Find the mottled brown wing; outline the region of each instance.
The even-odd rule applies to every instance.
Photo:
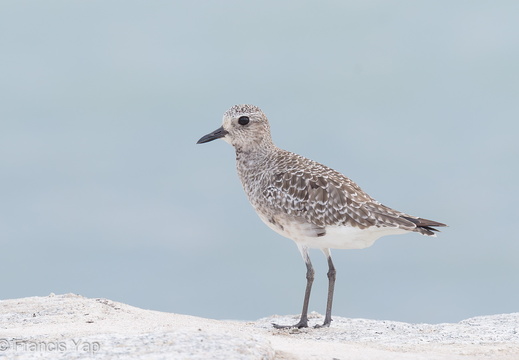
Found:
[[[297,217],[303,218],[307,221],[317,226],[322,227],[329,225],[347,225],[362,228],[373,226],[403,227],[412,230],[416,225],[401,217],[402,213],[397,212],[378,203],[358,187],[354,182],[340,174],[328,168],[326,175],[318,175],[308,172],[280,172],[275,174],[264,194],[269,204],[280,212]]]
[[[352,226],[363,229],[370,227],[396,227],[406,230],[419,232],[425,235],[434,235],[434,227],[447,225],[441,223],[416,217],[397,211],[377,202],[366,193],[354,182],[340,173],[324,165],[292,153],[282,151],[286,155],[277,157],[276,162],[277,171],[271,176],[266,178],[265,187],[263,191],[264,198],[270,209],[314,225],[317,229],[332,225]]]

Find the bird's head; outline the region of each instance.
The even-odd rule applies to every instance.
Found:
[[[223,123],[221,127],[214,131],[204,136],[198,140],[197,144],[209,142],[221,138],[235,147],[238,151],[250,151],[257,147],[268,146],[272,145],[269,123],[267,117],[257,106],[251,105],[235,105],[225,112],[223,116]]]

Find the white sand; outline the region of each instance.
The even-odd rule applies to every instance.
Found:
[[[5,356],[9,359],[190,359],[356,359],[420,360],[455,359],[519,360],[519,313],[477,317],[454,324],[416,324],[335,317],[331,327],[326,329],[278,330],[272,328],[271,322],[285,324],[297,321],[297,317],[273,317],[253,322],[220,321],[141,309],[104,299],[90,299],[71,294],[0,301],[0,357]],[[311,323],[322,322],[322,315],[312,314]]]

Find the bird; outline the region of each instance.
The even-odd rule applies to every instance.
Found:
[[[308,309],[312,284],[314,280],[314,271],[309,255],[309,249],[320,249],[326,257],[328,265],[328,290],[325,316],[323,324],[314,327],[329,327],[332,321],[332,307],[336,276],[336,269],[332,260],[330,249],[361,249],[369,247],[382,236],[416,232],[428,236],[434,236],[439,230],[435,228],[448,226],[442,223],[406,214],[381,204],[366,193],[354,182],[339,172],[319,163],[294,153],[282,149],[273,144],[268,118],[259,107],[247,104],[233,106],[224,113],[222,126],[197,140],[197,144],[206,143],[221,138],[235,148],[237,172],[249,201],[262,221],[275,232],[294,241],[298,248],[306,265],[306,286],[300,320],[294,325],[272,324],[276,328],[308,328]]]

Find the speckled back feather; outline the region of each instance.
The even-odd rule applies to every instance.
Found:
[[[370,227],[396,227],[411,231],[416,231],[426,235],[432,235],[435,230],[430,226],[441,226],[441,224],[427,220],[413,217],[385,206],[373,199],[351,180],[340,173],[326,166],[301,156],[278,148],[273,156],[268,169],[262,169],[269,176],[261,176],[256,184],[262,190],[260,195],[250,199],[254,206],[260,210],[274,215],[280,213],[297,218],[301,218],[319,228],[334,225],[352,226],[362,229]],[[250,178],[252,175],[242,169],[240,177]]]

